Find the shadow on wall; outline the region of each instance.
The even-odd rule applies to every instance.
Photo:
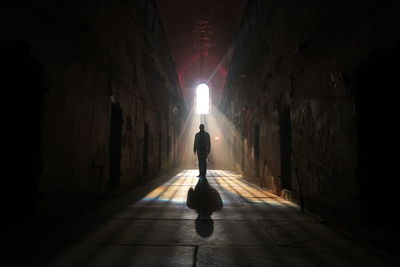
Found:
[[[194,189],[190,188],[187,195],[187,201],[186,203],[188,207],[197,211],[198,215],[195,222],[196,231],[199,236],[204,237],[208,237],[212,235],[213,231],[213,222],[211,218],[212,212],[217,211],[222,209],[223,205],[222,199],[219,194],[214,188],[210,186],[205,176],[200,176],[199,180]]]

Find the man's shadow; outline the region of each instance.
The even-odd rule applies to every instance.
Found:
[[[187,201],[186,203],[188,207],[197,211],[198,215],[195,221],[196,231],[201,237],[209,237],[213,232],[213,221],[211,217],[212,212],[217,211],[222,209],[223,205],[222,199],[219,194],[214,188],[210,186],[205,176],[200,176],[197,184],[194,189],[190,188],[187,195]]]

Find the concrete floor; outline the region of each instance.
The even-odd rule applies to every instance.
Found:
[[[242,179],[240,175],[227,171],[209,169],[207,179],[210,185],[218,191],[223,201],[223,208],[212,213],[211,220],[196,220],[198,213],[186,206],[187,189],[196,186],[198,170],[185,170],[172,177],[160,177],[112,202],[102,205],[101,209],[75,221],[67,225],[60,225],[51,230],[50,234],[36,237],[34,244],[33,262],[42,266],[397,266],[400,262],[392,257],[369,249],[347,238],[299,211],[298,207]]]

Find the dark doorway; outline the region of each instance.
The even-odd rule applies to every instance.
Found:
[[[398,168],[399,137],[400,132],[398,126],[398,99],[397,94],[399,90],[400,56],[400,47],[398,46],[384,53],[375,52],[370,55],[369,62],[360,68],[356,75],[356,92],[355,96],[357,120],[358,154],[359,163],[358,170],[359,175],[361,220],[364,225],[369,225],[394,234],[400,236],[399,226],[400,222],[399,216],[393,214],[398,208],[399,199],[398,194],[399,182]]]
[[[1,192],[8,210],[3,210],[5,216],[11,224],[20,224],[33,222],[35,218],[36,202],[39,196],[39,187],[42,162],[41,163],[42,127],[42,98],[46,88],[44,84],[44,65],[30,57],[30,46],[22,41],[9,45],[0,41],[0,77],[2,92],[2,130],[3,138],[2,147],[3,175]]]
[[[166,131],[165,135],[166,139],[166,168],[169,168],[170,166],[170,150],[171,140],[169,134],[169,119],[167,115],[166,117]]]
[[[146,177],[148,173],[148,155],[149,137],[149,128],[148,123],[145,123],[144,126],[144,133],[143,150],[143,176]]]
[[[280,143],[281,165],[281,189],[291,190],[291,124],[290,111],[290,107],[285,106],[283,111],[280,114],[279,122],[280,132]]]
[[[114,104],[113,102],[111,112],[111,122],[110,145],[110,184],[115,185],[120,185],[121,167],[121,157],[122,135],[122,110],[118,103]]]
[[[162,135],[161,131],[159,131],[158,146],[158,169],[160,170],[162,166]]]
[[[242,172],[245,172],[245,168],[246,154],[246,148],[245,150],[247,142],[246,143],[244,138],[241,143],[241,149],[240,153],[241,157],[241,166]]]
[[[259,135],[259,126],[257,123],[254,130],[254,148],[255,166],[255,176],[258,177],[259,175],[259,168],[260,150],[260,144]]]

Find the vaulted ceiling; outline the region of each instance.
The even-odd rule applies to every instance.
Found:
[[[211,97],[214,104],[218,105],[223,91],[231,57],[232,55],[235,38],[240,26],[241,18],[245,8],[247,0],[157,0],[157,4],[169,45],[171,54],[178,74],[179,80],[187,106],[191,109],[195,95],[195,88],[199,82],[207,82],[211,89]]]

